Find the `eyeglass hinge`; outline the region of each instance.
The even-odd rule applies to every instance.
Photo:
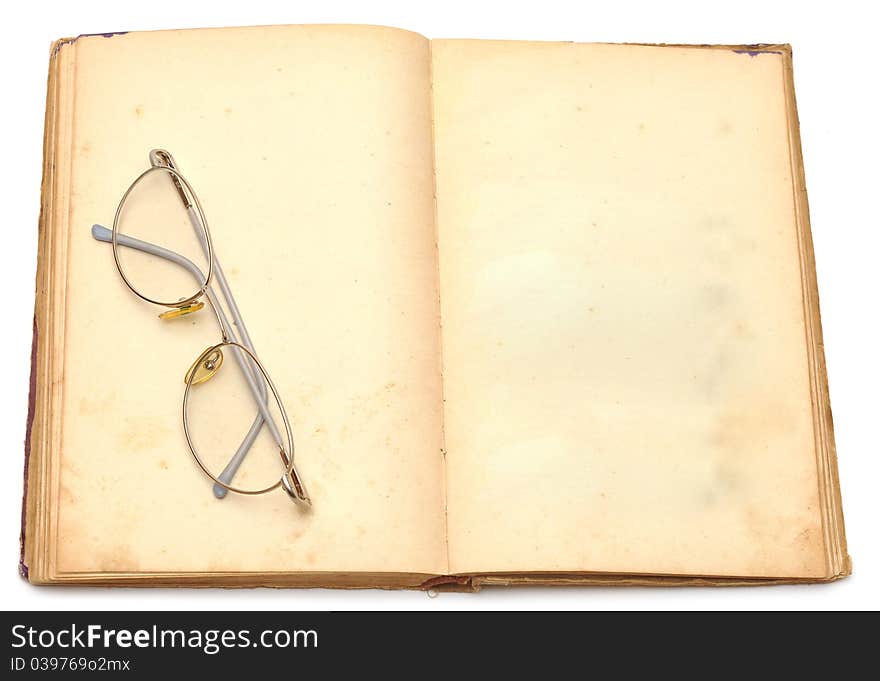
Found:
[[[170,173],[172,181],[186,209],[192,208],[192,202],[188,196],[176,173],[179,172],[172,155],[167,151],[163,149],[152,149],[149,154],[150,164],[155,167],[167,168],[175,172]]]

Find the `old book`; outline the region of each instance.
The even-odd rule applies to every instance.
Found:
[[[98,35],[57,41],[50,61],[21,570],[32,583],[178,585],[475,588],[485,584],[751,584],[832,580],[850,573],[841,509],[789,47],[589,44],[428,39],[399,29],[356,26],[285,26]],[[187,449],[180,410],[185,370],[218,333],[208,311],[166,322],[127,289],[115,268],[111,245],[93,239],[92,224],[111,227],[119,199],[155,147],[169,149],[200,198],[214,242],[260,355],[287,407],[297,447],[295,460],[311,491],[312,509],[303,510],[282,492],[218,499]]]

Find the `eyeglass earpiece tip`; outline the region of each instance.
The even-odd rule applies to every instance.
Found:
[[[312,508],[312,502],[307,490],[295,468],[294,467],[290,474],[282,476],[282,487],[288,495],[297,505],[307,509]]]
[[[108,242],[112,241],[112,231],[102,225],[98,224],[93,224],[91,231],[93,238],[100,241],[104,242]]]

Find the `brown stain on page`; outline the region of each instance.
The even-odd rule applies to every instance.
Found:
[[[703,490],[703,503],[712,506],[749,494],[750,473],[760,467],[764,458],[772,453],[772,444],[792,426],[793,420],[785,405],[773,402],[758,402],[743,405],[737,404],[722,409],[706,435],[707,455],[711,457],[713,473],[710,484]]]
[[[721,120],[717,127],[717,134],[722,137],[731,135],[734,131],[733,125],[727,120]]]
[[[812,525],[813,511],[807,506],[802,514],[781,516],[769,513],[750,487],[751,476],[774,454],[774,449],[796,425],[796,416],[789,405],[775,400],[756,400],[746,404],[732,405],[720,413],[708,437],[715,459],[715,479],[707,501],[723,503],[726,497],[733,503],[743,503],[741,517],[744,529],[756,539],[762,557],[758,559],[761,566],[781,549],[795,552],[807,571],[821,561],[818,557],[822,554],[824,545],[820,530]]]
[[[117,446],[121,451],[138,453],[152,449],[168,441],[172,437],[173,432],[167,423],[159,419],[145,416],[130,417],[124,421],[122,429],[117,433]]]
[[[809,568],[817,563],[817,555],[821,555],[824,551],[824,545],[819,528],[812,528],[804,525],[804,519],[792,517],[778,517],[772,516],[762,509],[755,507],[750,507],[745,512],[745,521],[747,529],[755,536],[762,538],[761,545],[766,556],[773,556],[781,546],[796,552],[806,572]]]
[[[103,396],[87,396],[80,398],[78,405],[79,414],[84,416],[99,415],[108,412],[114,403],[115,398],[115,394],[111,392]]]
[[[138,570],[139,564],[136,555],[128,544],[120,544],[114,546],[108,547],[100,552],[96,557],[101,572],[134,572]]]
[[[794,423],[788,405],[773,401],[757,401],[744,405],[737,405],[724,409],[717,418],[709,437],[712,447],[721,452],[741,458],[749,458],[754,456],[757,450],[763,450],[771,442],[788,431]]]

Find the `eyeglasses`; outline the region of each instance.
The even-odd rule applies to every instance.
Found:
[[[265,494],[281,487],[295,502],[310,507],[311,501],[294,462],[294,445],[290,422],[276,387],[260,361],[216,255],[204,211],[190,183],[182,176],[169,151],[153,150],[149,153],[150,167],[138,176],[123,195],[116,211],[112,231],[98,224],[92,227],[93,238],[111,244],[115,264],[125,285],[145,302],[169,308],[158,316],[165,321],[183,318],[202,309],[206,300],[219,326],[221,340],[202,351],[184,374],[185,387],[182,400],[183,430],[189,450],[200,468],[214,483],[214,496],[223,499],[228,491],[249,495]],[[232,355],[240,371],[223,370],[225,352]],[[214,287],[215,281],[225,304],[225,311]],[[256,404],[256,416],[249,416]]]

